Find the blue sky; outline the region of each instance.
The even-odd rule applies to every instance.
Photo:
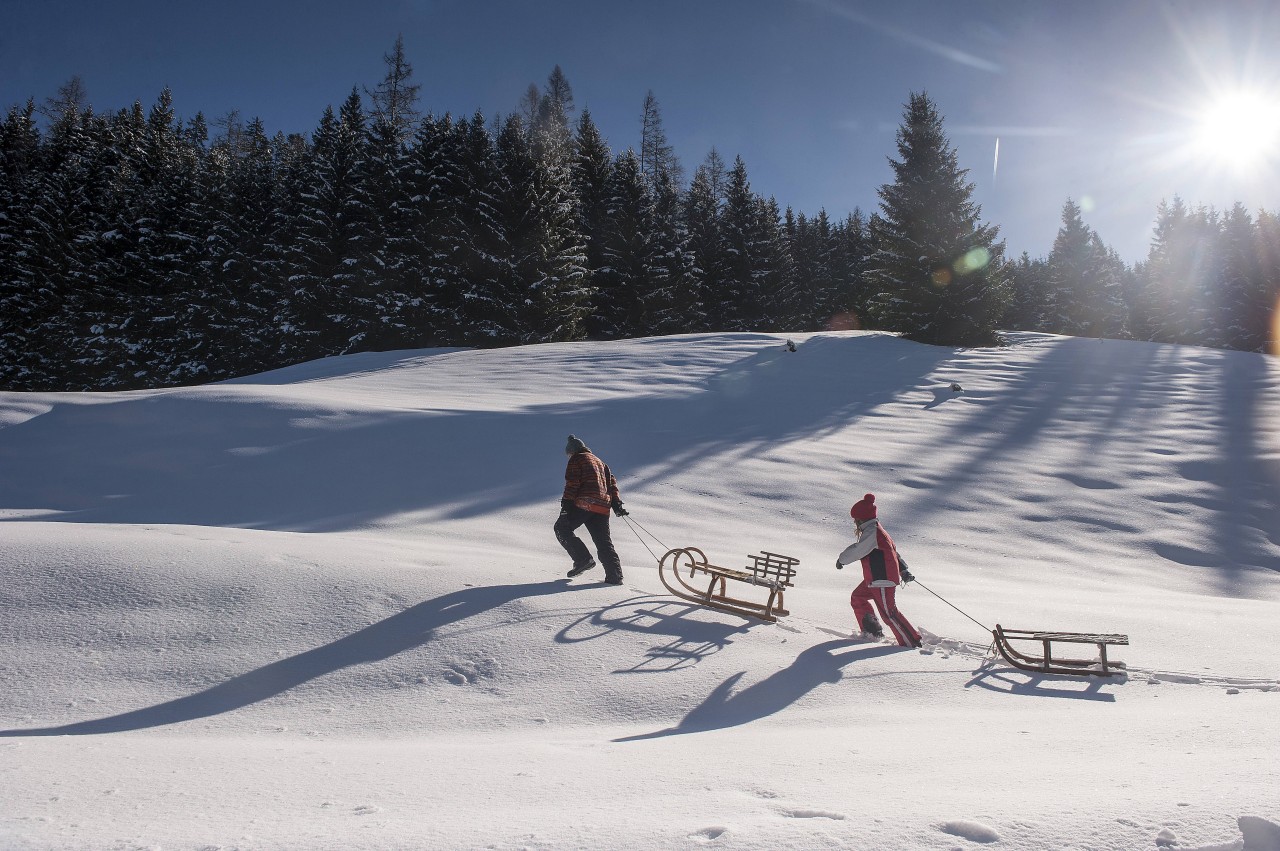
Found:
[[[1129,262],[1146,256],[1156,204],[1177,194],[1192,203],[1280,210],[1280,140],[1268,152],[1234,148],[1241,138],[1265,132],[1246,123],[1240,131],[1207,137],[1200,125],[1215,107],[1238,95],[1260,98],[1252,111],[1276,112],[1280,97],[1280,4],[1269,2],[1149,2],[1145,0],[1008,0],[864,2],[853,0],[542,0],[312,0],[189,2],[185,0],[0,0],[0,108],[50,95],[73,74],[81,75],[96,110],[114,110],[138,100],[149,107],[164,86],[172,88],[178,114],[261,116],[270,131],[311,132],[327,104],[338,104],[355,85],[373,87],[384,73],[382,58],[401,34],[427,111],[511,112],[530,83],[541,85],[557,63],[572,84],[578,107],[588,107],[615,150],[638,145],[641,107],[650,88],[661,105],[668,136],[690,173],[714,145],[728,161],[741,154],[755,190],[807,214],[876,210],[876,188],[892,177],[886,162],[908,93],[925,90],[935,99],[988,222],[998,224],[1012,254],[1047,255],[1068,196],[1082,204],[1087,222]]]

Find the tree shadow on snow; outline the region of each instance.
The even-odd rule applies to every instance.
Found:
[[[692,710],[674,727],[614,740],[620,742],[636,741],[740,726],[780,712],[823,684],[840,682],[844,665],[896,653],[903,649],[879,644],[868,646],[845,639],[815,645],[801,652],[789,666],[750,686],[735,692],[735,687],[746,672],[741,672],[726,679],[699,705]],[[853,644],[853,648],[841,653],[833,652]]]
[[[554,504],[563,474],[565,434],[582,434],[633,490],[727,454],[730,460],[765,453],[782,443],[836,433],[910,391],[953,352],[949,349],[916,345],[890,336],[813,337],[798,354],[787,354],[773,337],[726,336],[723,343],[745,354],[666,394],[638,381],[640,394],[577,402],[552,402],[500,410],[442,410],[421,399],[422,409],[344,408],[330,396],[264,396],[229,385],[58,402],[48,412],[0,430],[0,509],[49,511],[40,519],[89,523],[159,523],[327,533],[362,528],[387,517],[417,513],[427,520],[470,518],[525,505]],[[673,348],[667,365],[703,370],[705,345],[720,345],[718,335],[707,335],[683,349]],[[863,371],[856,384],[832,386],[831,378],[866,360],[892,358],[884,368]]]
[[[560,580],[535,583],[466,588],[423,602],[326,645],[269,664],[192,695],[171,700],[153,706],[98,719],[52,727],[0,730],[0,737],[15,737],[106,734],[158,727],[222,714],[270,699],[300,685],[351,666],[378,662],[430,642],[440,628],[524,598],[554,594],[590,585],[575,586]]]

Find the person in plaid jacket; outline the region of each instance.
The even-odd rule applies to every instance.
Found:
[[[627,514],[619,495],[617,484],[608,467],[576,436],[570,434],[564,451],[569,457],[565,475],[566,484],[561,501],[561,512],[554,526],[556,537],[572,560],[572,568],[567,574],[571,579],[595,567],[597,563],[582,540],[574,533],[577,528],[584,525],[590,535],[605,571],[605,582],[616,585],[623,582],[620,560],[611,540],[609,521],[610,510],[619,517]]]

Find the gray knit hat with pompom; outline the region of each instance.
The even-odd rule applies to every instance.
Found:
[[[565,450],[567,454],[574,454],[586,451],[590,451],[582,440],[571,434],[568,438]]]

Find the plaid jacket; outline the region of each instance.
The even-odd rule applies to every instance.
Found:
[[[566,485],[562,499],[572,501],[576,507],[598,514],[608,514],[612,500],[620,497],[617,484],[607,465],[589,451],[582,451],[571,456],[568,462],[565,475]]]

